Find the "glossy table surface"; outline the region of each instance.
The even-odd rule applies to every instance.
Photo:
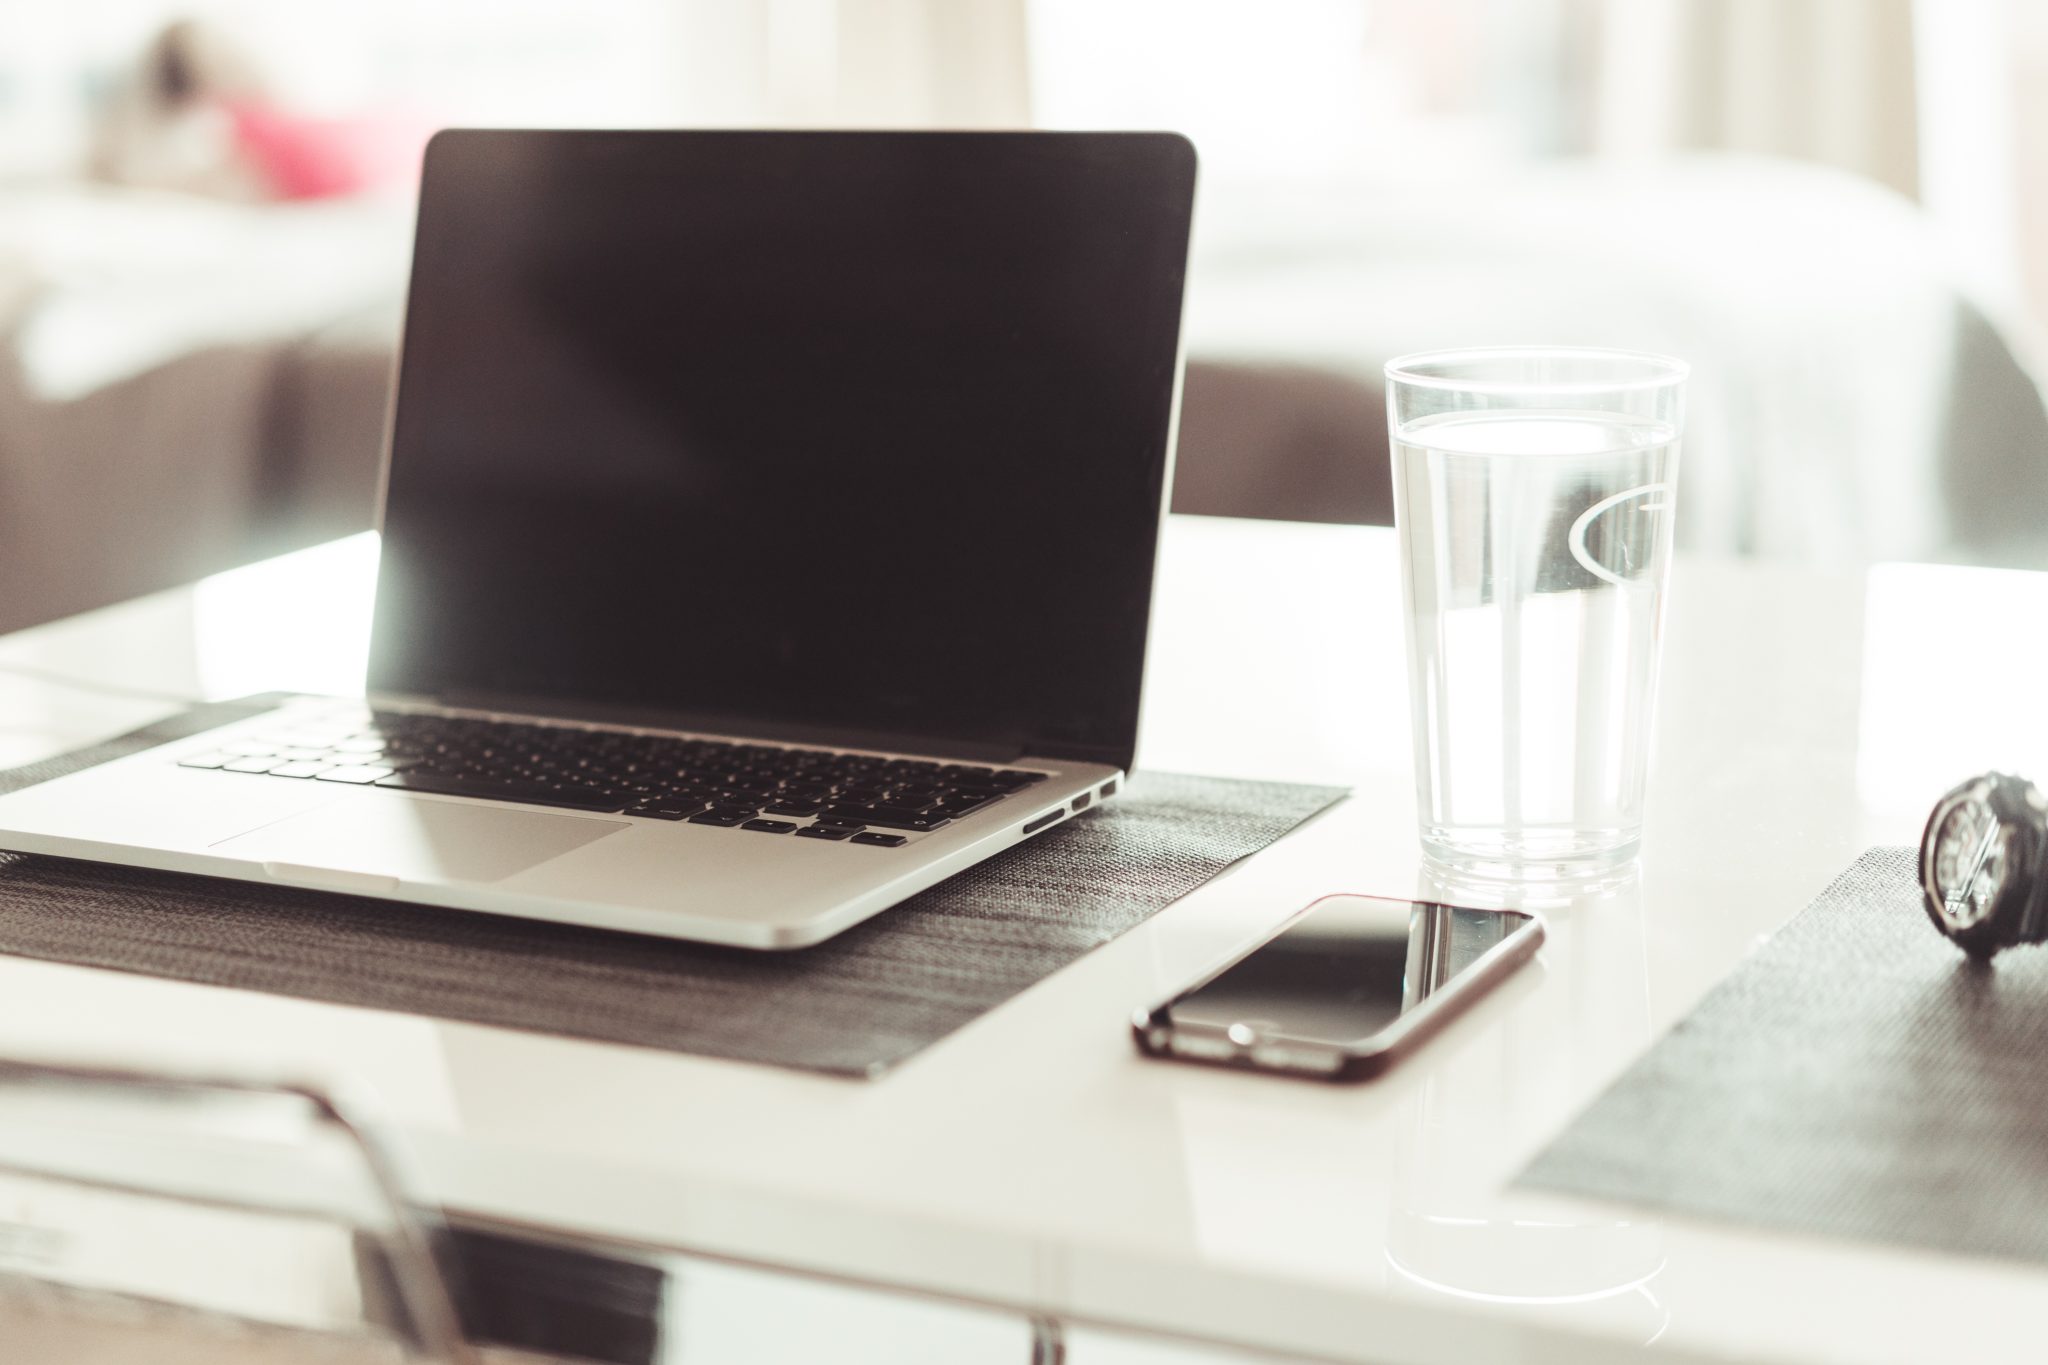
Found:
[[[1986,766],[2048,773],[2038,679],[2048,675],[2048,636],[2014,623],[2048,621],[2048,575],[1903,564],[1844,574],[1681,559],[1674,571],[1644,857],[1632,882],[1545,910],[1552,932],[1539,964],[1378,1083],[1341,1089],[1139,1060],[1126,1019],[1253,933],[1332,890],[1480,899],[1418,874],[1394,536],[1378,529],[1174,518],[1165,541],[1140,760],[1147,767],[1343,784],[1356,794],[1337,809],[875,1082],[855,1082],[13,959],[0,959],[0,1052],[320,1078],[366,1089],[415,1158],[429,1191],[457,1213],[652,1246],[694,1250],[1281,1354],[1366,1362],[1589,1361],[1633,1358],[1647,1341],[1669,1359],[1851,1362],[2038,1359],[2048,1274],[2021,1266],[1806,1239],[1505,1191],[1509,1177],[1633,1058],[1871,843],[1913,843],[1935,794]],[[363,536],[0,640],[0,762],[23,762],[149,721],[171,703],[77,687],[80,680],[175,696],[360,690],[376,550]]]

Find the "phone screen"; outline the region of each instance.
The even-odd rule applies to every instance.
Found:
[[[1321,1040],[1336,1045],[1355,1044],[1381,1031],[1530,921],[1528,915],[1359,896],[1333,896],[1317,902],[1272,938],[1207,982],[1166,1006],[1172,1027]]]

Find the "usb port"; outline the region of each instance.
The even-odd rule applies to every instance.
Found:
[[[1118,783],[1113,780],[1102,785],[1099,789],[1099,796],[1103,799],[1111,798],[1117,793]]]
[[[1092,796],[1086,792],[1072,799],[1071,809],[1077,813],[1087,809],[1092,801]]]

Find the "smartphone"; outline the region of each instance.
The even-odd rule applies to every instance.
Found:
[[[1334,895],[1318,900],[1169,1000],[1134,1016],[1133,1029],[1138,1049],[1151,1056],[1332,1080],[1358,1080],[1378,1075],[1531,958],[1545,937],[1541,919],[1531,915],[1357,895]]]

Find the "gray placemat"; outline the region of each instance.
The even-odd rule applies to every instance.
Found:
[[[1518,1179],[1523,1185],[1805,1233],[1919,1246],[1957,1253],[2048,1260],[2048,948],[2017,948],[1987,967],[1973,964],[1930,926],[1921,907],[1913,848],[1870,849],[1782,931],[1773,936],[1580,1117]]]
[[[1006,852],[813,949],[765,954],[323,893],[16,854],[0,854],[0,953],[453,1019],[842,1074],[872,1075],[916,1052],[1128,929],[1341,798],[1340,789],[1139,772],[1118,800]],[[0,791],[16,789],[268,709],[268,697],[205,707],[88,750],[0,774]]]

